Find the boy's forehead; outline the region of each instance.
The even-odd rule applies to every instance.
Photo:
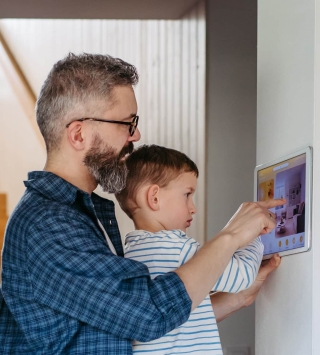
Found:
[[[183,187],[189,187],[195,190],[197,183],[197,177],[195,173],[193,172],[183,172],[174,179],[168,184],[170,185],[171,183],[177,185],[183,185]]]

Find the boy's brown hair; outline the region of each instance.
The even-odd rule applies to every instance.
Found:
[[[136,199],[138,189],[147,184],[156,184],[160,187],[165,187],[173,180],[177,178],[181,174],[187,172],[193,172],[197,178],[199,174],[198,169],[195,163],[183,153],[176,150],[155,145],[142,145],[133,151],[133,153],[126,159],[126,163],[128,170],[128,174],[126,182],[126,187],[120,192],[115,195],[123,211],[131,218],[137,206]]]

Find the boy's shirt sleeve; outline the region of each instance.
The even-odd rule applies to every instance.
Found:
[[[223,292],[236,293],[247,288],[251,286],[256,278],[262,260],[264,247],[261,241],[261,237],[257,237],[253,242],[242,248],[236,251],[227,266],[225,270],[218,280],[214,287],[213,286],[212,291],[217,292]]]
[[[212,289],[213,292],[223,292],[236,293],[249,287],[250,287],[256,278],[262,259],[264,247],[259,236],[251,243],[247,245],[247,246],[236,251],[227,266],[225,270],[218,280],[214,287]],[[179,266],[181,266],[194,256],[201,246],[192,238],[189,237],[181,249]]]
[[[183,265],[184,264],[194,256],[199,249],[200,247],[199,243],[195,240],[191,238],[187,238],[189,239],[186,241],[181,249],[179,260],[179,266]]]

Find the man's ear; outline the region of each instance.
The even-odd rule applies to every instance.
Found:
[[[147,195],[147,201],[150,208],[154,211],[155,211],[159,210],[160,206],[159,196],[160,188],[158,185],[152,185],[148,188]]]
[[[67,128],[68,141],[69,141],[73,148],[77,150],[81,150],[84,149],[85,145],[84,136],[84,132],[82,123],[76,121]]]

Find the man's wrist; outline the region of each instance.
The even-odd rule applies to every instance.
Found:
[[[230,233],[227,232],[223,230],[216,235],[215,236],[211,241],[216,240],[220,240],[223,245],[225,245],[228,250],[234,249],[233,250],[235,251],[239,249],[240,248],[240,244],[238,238]]]

